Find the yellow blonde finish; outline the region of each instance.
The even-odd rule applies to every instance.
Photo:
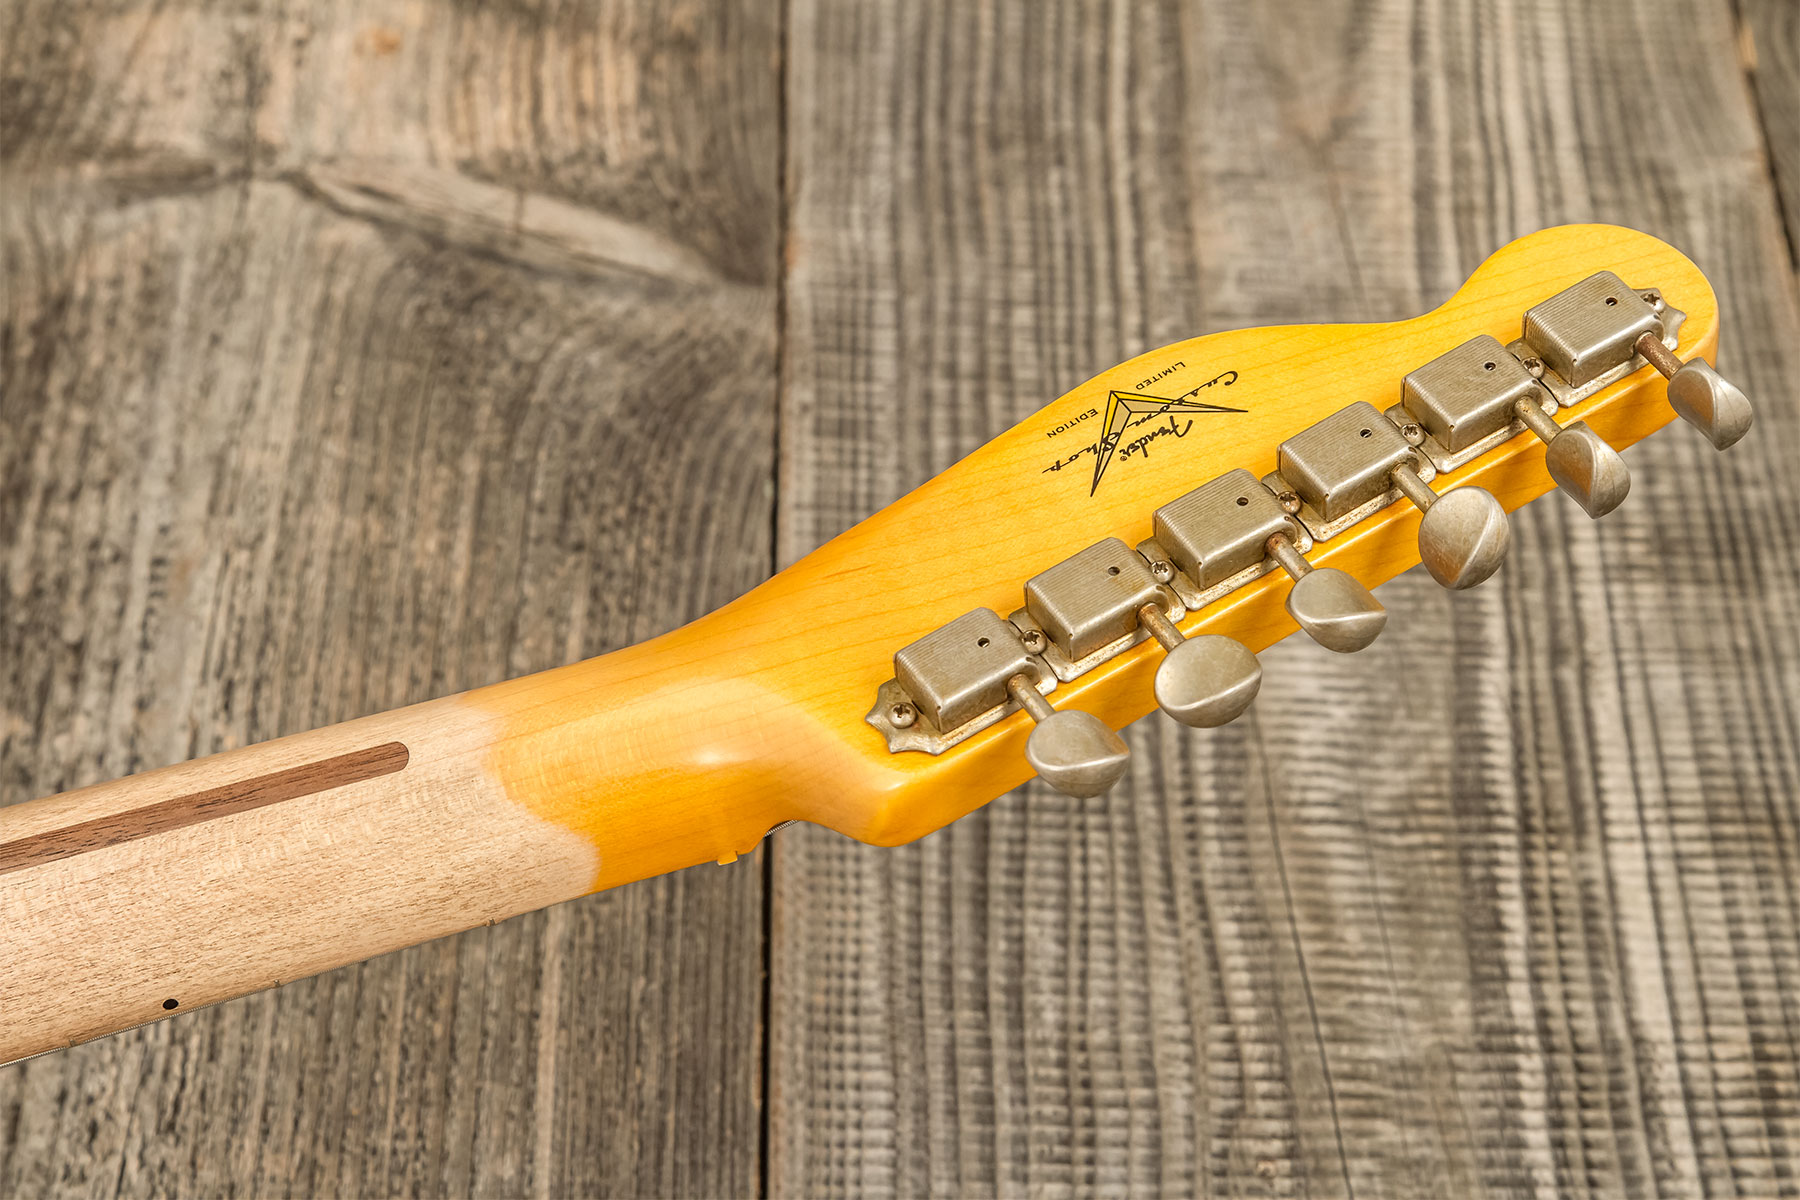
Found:
[[[802,818],[879,845],[906,842],[938,828],[1025,779],[1026,717],[1018,714],[940,756],[891,752],[864,718],[900,647],[976,606],[1015,611],[1026,578],[1101,538],[1144,539],[1155,507],[1232,468],[1272,471],[1279,441],[1354,400],[1390,406],[1406,372],[1478,333],[1512,340],[1526,308],[1596,271],[1610,268],[1635,287],[1657,286],[1687,315],[1678,356],[1712,355],[1718,333],[1715,297],[1701,273],[1677,251],[1642,233],[1600,225],[1547,229],[1503,248],[1440,309],[1402,323],[1249,329],[1215,334],[1151,352],[1091,379],[923,486],[717,613],[641,646],[524,679],[0,811],[0,865],[28,839],[99,826],[113,840],[60,859],[0,870],[0,1062],[154,1019],[174,1000],[182,1011],[589,891],[748,851],[778,822]],[[404,769],[167,830],[143,833],[142,809],[397,740],[410,754]],[[1045,469],[1097,437],[1109,394],[1176,396],[1228,370],[1238,374],[1195,398],[1245,411],[1195,417],[1185,437],[1163,436],[1127,458],[1121,450],[1092,494],[1091,456],[1062,471]],[[1310,557],[1375,585],[1416,563],[1417,510],[1398,503],[1316,549]],[[1149,711],[1157,647],[1147,643],[1058,688],[1051,699],[1121,725]],[[1187,617],[1184,631],[1225,633],[1258,650],[1294,630],[1283,606],[1288,581],[1275,574]],[[1621,449],[1672,419],[1660,379],[1646,368],[1574,410]],[[1539,443],[1524,434],[1435,485],[1481,484],[1512,509],[1551,488]]]
[[[1027,718],[1020,713],[944,754],[893,753],[864,718],[898,648],[978,605],[1005,615],[1021,606],[1024,579],[1108,535],[1135,544],[1149,535],[1153,509],[1231,468],[1272,472],[1281,440],[1354,400],[1390,407],[1406,372],[1476,334],[1515,340],[1526,308],[1603,268],[1636,287],[1657,287],[1686,314],[1678,356],[1712,355],[1717,335],[1716,297],[1698,268],[1672,247],[1635,230],[1593,225],[1552,228],[1514,242],[1489,259],[1447,303],[1426,315],[1393,324],[1289,326],[1223,332],[1165,347],[1103,372],[726,608],[661,638],[617,654],[476,692],[468,699],[503,717],[508,734],[489,761],[511,797],[551,822],[579,831],[601,851],[599,888],[750,849],[777,822],[807,819],[873,844],[904,844],[940,827],[1026,779]],[[1198,417],[1186,438],[1163,438],[1126,462],[1115,459],[1091,496],[1091,457],[1059,472],[1044,468],[1097,434],[1098,417],[1051,438],[1047,432],[1105,404],[1109,393],[1176,395],[1230,369],[1236,382],[1203,390],[1195,399],[1247,411]],[[1346,570],[1372,586],[1416,564],[1417,509],[1398,503],[1317,548],[1310,560]],[[1149,642],[1056,690],[1053,705],[1084,708],[1118,725],[1152,709],[1151,678],[1161,652]],[[1185,633],[1225,633],[1259,650],[1295,629],[1283,606],[1288,580],[1277,573],[1185,619]],[[1572,410],[1620,449],[1671,420],[1660,377],[1646,368]],[[1525,433],[1434,485],[1480,484],[1512,510],[1551,488],[1541,444]]]

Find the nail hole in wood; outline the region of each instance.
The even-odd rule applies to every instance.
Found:
[[[168,998],[163,1001],[162,1006],[164,1010],[172,1011],[179,1007],[179,1001],[174,998]]]

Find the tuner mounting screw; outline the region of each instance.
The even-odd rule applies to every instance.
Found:
[[[1542,360],[1532,355],[1521,360],[1521,364],[1534,379],[1541,379],[1545,370],[1545,366]]]
[[[909,703],[896,703],[890,709],[888,715],[891,724],[897,728],[909,728],[914,724],[917,718],[917,710]]]
[[[1410,445],[1415,446],[1422,444],[1425,435],[1420,425],[1414,422],[1407,422],[1400,426],[1401,435]]]
[[[1641,298],[1656,311],[1661,312],[1664,307],[1663,298],[1659,289],[1652,288],[1641,293]]]
[[[1277,499],[1284,512],[1290,515],[1298,514],[1301,508],[1301,501],[1297,493],[1287,490],[1278,494]]]
[[[1151,574],[1157,582],[1167,584],[1173,577],[1173,569],[1167,561],[1157,560],[1150,563]]]
[[[1045,635],[1038,629],[1028,629],[1021,634],[1021,640],[1026,650],[1033,655],[1042,654],[1046,647]]]

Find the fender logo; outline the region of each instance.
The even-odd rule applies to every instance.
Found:
[[[1087,455],[1095,456],[1090,495],[1094,494],[1110,464],[1137,456],[1148,457],[1152,444],[1163,437],[1182,439],[1192,430],[1196,414],[1242,413],[1247,410],[1200,402],[1190,398],[1212,386],[1227,387],[1236,382],[1239,373],[1229,369],[1175,398],[1110,391],[1098,441],[1050,464],[1043,473],[1059,472]]]

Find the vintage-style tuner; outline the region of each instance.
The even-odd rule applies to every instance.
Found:
[[[1753,418],[1745,396],[1701,359],[1674,356],[1684,315],[1655,287],[1632,287],[1604,269],[1541,299],[1523,312],[1520,337],[1506,344],[1487,332],[1466,339],[1381,384],[1397,400],[1384,410],[1361,398],[1286,436],[1273,447],[1275,469],[1260,477],[1241,467],[1228,470],[1147,513],[1152,535],[1134,545],[1110,536],[1023,580],[1023,605],[1004,619],[991,609],[978,608],[894,652],[894,678],[882,686],[867,720],[886,737],[890,752],[943,753],[1022,710],[1034,724],[1025,752],[1034,770],[1054,787],[1078,796],[1097,795],[1128,769],[1126,745],[1111,728],[1087,713],[1052,705],[1055,690],[1154,640],[1163,652],[1152,684],[1158,707],[1193,728],[1222,725],[1246,711],[1261,682],[1261,667],[1248,647],[1217,633],[1185,634],[1179,623],[1277,572],[1290,579],[1284,609],[1299,628],[1326,649],[1348,653],[1369,645],[1384,628],[1387,612],[1348,570],[1309,563],[1308,554],[1346,538],[1402,500],[1417,510],[1416,556],[1436,581],[1450,589],[1467,589],[1491,577],[1506,557],[1511,535],[1506,508],[1492,492],[1464,478],[1523,437],[1543,443],[1543,470],[1592,517],[1612,511],[1629,491],[1629,475],[1619,453],[1583,420],[1557,421],[1641,369],[1653,367],[1668,379],[1667,400],[1721,450],[1742,438]],[[1130,443],[1130,415],[1100,430],[1097,457]],[[1181,421],[1179,399],[1167,409]]]

